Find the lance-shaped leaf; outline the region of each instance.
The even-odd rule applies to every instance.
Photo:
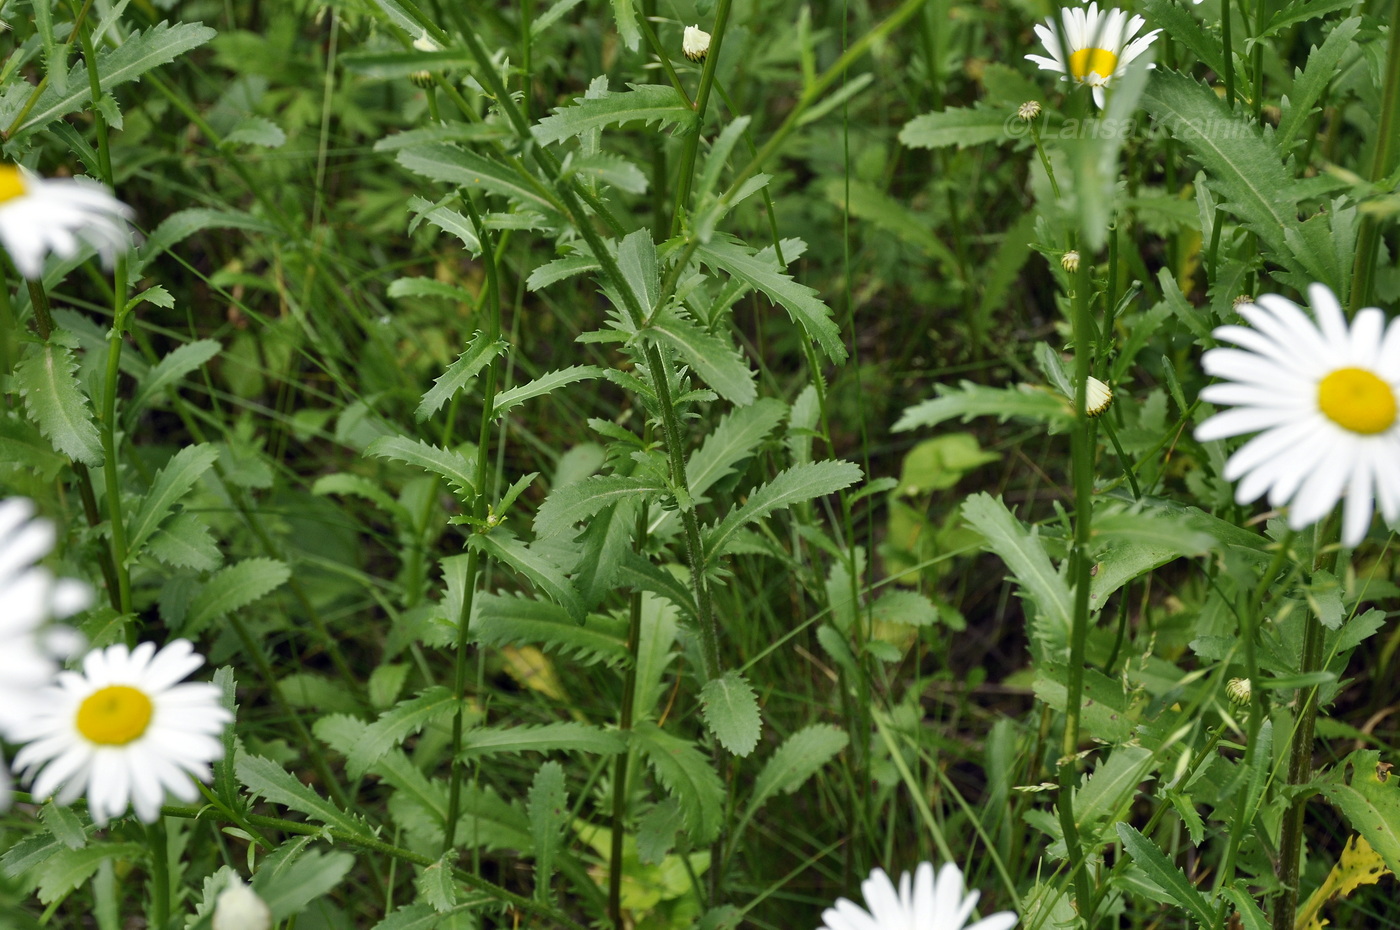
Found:
[[[1067,644],[1071,625],[1072,603],[1069,585],[1054,567],[1040,539],[1031,533],[999,500],[983,492],[969,496],[963,506],[964,519],[984,537],[986,547],[1002,558],[1025,594],[1031,598],[1037,607],[1036,633],[1046,645],[1057,650]]]
[[[681,807],[684,822],[693,844],[701,846],[710,842],[718,833],[724,813],[724,787],[709,760],[690,742],[668,734],[649,721],[643,721],[632,730],[633,743],[645,758],[661,783]]]
[[[500,753],[573,751],[606,755],[622,752],[626,747],[626,740],[621,731],[604,729],[577,722],[570,721],[536,726],[528,725],[514,725],[503,728],[477,728],[463,735],[462,759]]]
[[[743,505],[734,509],[719,523],[705,532],[706,560],[711,562],[725,553],[740,529],[778,510],[846,488],[860,479],[862,470],[853,463],[837,459],[794,466],[780,473],[769,482],[753,490]]]
[[[570,818],[565,781],[564,769],[558,762],[549,761],[541,765],[532,783],[527,796],[527,811],[530,821],[535,861],[535,899],[544,902],[551,898],[549,890],[553,873],[554,861],[562,846],[565,828]]]
[[[1319,787],[1320,793],[1339,808],[1352,826],[1384,860],[1388,868],[1400,876],[1400,777],[1392,774],[1390,764],[1381,764],[1379,753],[1374,750],[1354,751],[1330,773],[1333,779]],[[1349,781],[1344,779],[1348,769],[1352,771]]]
[[[1179,867],[1172,863],[1158,847],[1128,823],[1117,823],[1116,830],[1123,845],[1133,859],[1154,882],[1171,896],[1178,905],[1191,914],[1199,926],[1205,927],[1214,925],[1216,915],[1204,897],[1188,879]]]
[[[70,347],[59,340],[67,335],[56,330],[52,338],[14,368],[15,383],[24,400],[28,414],[57,451],[76,461],[93,466],[101,465],[103,458],[100,437],[86,396],[81,389],[75,374],[78,366]]]
[[[364,454],[368,456],[386,458],[427,470],[443,477],[455,488],[464,500],[470,500],[475,494],[474,482],[471,475],[473,465],[465,456],[458,452],[441,448],[422,441],[402,436],[383,436],[370,443]]]
[[[727,340],[709,332],[672,310],[660,315],[641,331],[646,337],[669,346],[711,387],[722,397],[738,406],[752,404],[756,397],[753,372],[737,349]]]
[[[591,477],[554,489],[536,513],[534,527],[536,534],[541,537],[555,535],[589,519],[609,506],[627,501],[648,501],[665,492],[665,486],[644,477],[610,475]]]
[[[247,559],[223,569],[210,578],[191,602],[180,634],[190,638],[196,635],[215,619],[254,603],[285,583],[291,576],[291,569],[281,561],[261,557]]]
[[[640,85],[628,84],[629,90],[621,92],[604,92],[602,96],[577,98],[574,105],[560,108],[534,126],[531,133],[541,144],[550,144],[611,125],[638,122],[646,124],[657,122],[662,126],[675,125],[686,131],[694,126],[696,115],[673,86],[665,85]]]
[[[557,213],[552,202],[545,197],[525,178],[508,166],[447,142],[434,142],[402,149],[397,156],[399,163],[413,172],[436,181],[449,183],[471,190],[479,190],[504,197],[514,203],[550,214]]]
[[[330,826],[345,830],[350,834],[368,837],[369,832],[360,821],[336,807],[331,801],[300,781],[281,764],[265,758],[239,752],[235,766],[238,778],[251,793],[265,798],[270,802],[301,813]]]
[[[532,381],[503,392],[497,395],[493,416],[499,416],[528,399],[549,394],[559,387],[585,380],[592,380],[604,375],[604,369],[591,365],[578,365],[546,373]]]
[[[731,669],[722,676],[708,681],[701,689],[701,712],[708,728],[725,748],[737,756],[744,757],[752,752],[761,734],[761,719],[756,696],[751,686],[739,672]]]
[[[747,808],[749,816],[776,793],[792,794],[848,745],[850,739],[843,730],[828,724],[815,724],[793,733],[772,755],[754,781]]]
[[[415,412],[415,418],[420,422],[435,413],[508,347],[504,340],[491,341],[485,338],[484,333],[476,332],[466,350],[434,381],[434,386],[425,393],[419,406]]]
[[[157,395],[214,357],[221,349],[221,343],[212,339],[205,339],[181,345],[165,356],[140,379],[129,402],[123,407],[123,420],[129,424],[134,422],[136,415]]]
[[[477,534],[468,538],[468,546],[476,549],[511,567],[524,576],[539,590],[564,609],[575,622],[582,623],[586,615],[586,610],[578,594],[559,566],[522,542],[498,530],[485,535]]]
[[[1008,122],[1016,117],[997,109],[976,107],[972,108],[951,108],[918,116],[906,123],[899,135],[900,142],[906,146],[917,148],[938,148],[956,145],[959,149],[992,141],[1014,141],[1022,135],[1007,133]]]
[[[176,503],[187,493],[218,458],[218,450],[207,442],[180,449],[156,475],[148,492],[130,521],[128,535],[129,552],[137,553],[169,514]]]
[[[597,614],[589,615],[584,625],[577,624],[565,609],[545,600],[505,595],[483,594],[477,596],[478,611],[474,617],[471,632],[475,641],[484,645],[537,645],[544,650],[573,656],[587,663],[603,661],[612,666],[627,660],[628,651],[625,645],[626,621]]]
[[[907,408],[893,427],[893,431],[903,431],[921,427],[932,427],[954,418],[960,418],[964,423],[977,416],[995,416],[1002,422],[1014,416],[1053,426],[1063,427],[1073,422],[1074,417],[1068,399],[1062,395],[1029,385],[1001,388],[988,387],[963,380],[956,388],[944,385],[935,385],[938,396]]]
[[[367,728],[348,754],[347,769],[353,777],[359,778],[387,752],[409,736],[420,731],[423,727],[452,713],[460,704],[446,687],[436,686],[427,689],[414,698],[401,702],[383,714]]]

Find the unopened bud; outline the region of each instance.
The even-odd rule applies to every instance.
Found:
[[[1108,385],[1096,378],[1090,376],[1086,384],[1085,397],[1086,414],[1090,417],[1096,417],[1103,413],[1111,403],[1113,396],[1112,392]]]
[[[1226,693],[1232,703],[1238,705],[1249,704],[1252,694],[1251,681],[1246,678],[1231,678],[1226,685]]]
[[[1080,263],[1080,255],[1077,250],[1069,250],[1061,256],[1060,263],[1063,269],[1068,272],[1073,273],[1078,271]]]
[[[1035,119],[1041,112],[1041,104],[1037,101],[1032,100],[1023,103],[1018,107],[1017,116],[1024,121],[1029,122]]]
[[[711,38],[710,34],[700,29],[696,26],[686,26],[683,34],[682,47],[683,54],[690,60],[696,62],[704,61],[708,54]]]

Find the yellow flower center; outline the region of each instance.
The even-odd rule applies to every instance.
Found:
[[[1095,48],[1086,48],[1075,51],[1070,55],[1069,64],[1071,75],[1080,82],[1087,81],[1091,74],[1096,74],[1102,79],[1108,79],[1114,72],[1118,62],[1118,55],[1110,50]]]
[[[26,189],[23,176],[18,167],[13,165],[0,165],[0,204],[21,196],[26,193]]]
[[[1327,375],[1318,385],[1318,406],[1326,416],[1341,427],[1355,433],[1370,435],[1384,432],[1395,424],[1397,416],[1397,401],[1395,393],[1389,384],[1373,372],[1360,368],[1350,367],[1336,370]]]
[[[144,692],[126,685],[112,685],[96,691],[82,702],[79,708],[76,721],[79,732],[90,741],[102,745],[120,746],[129,743],[143,735],[149,725],[153,712],[152,702]]]

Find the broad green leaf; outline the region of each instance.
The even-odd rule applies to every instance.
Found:
[[[1400,776],[1391,773],[1390,765],[1381,763],[1378,750],[1355,751],[1334,767],[1327,782],[1319,786],[1320,793],[1338,807],[1351,825],[1383,859],[1392,872],[1400,876]],[[1349,781],[1346,776],[1349,768],[1351,773]]]
[[[551,760],[542,764],[536,773],[527,796],[527,811],[530,821],[535,864],[534,873],[535,899],[542,902],[553,899],[550,890],[555,860],[562,846],[564,828],[568,822],[570,814],[567,797],[564,769],[559,763]]]
[[[993,141],[1015,141],[1023,136],[1021,132],[1007,132],[1008,121],[1020,122],[1015,113],[996,109],[976,107],[972,108],[951,108],[918,116],[906,123],[899,135],[900,143],[912,148],[939,148],[955,145],[960,149]]]
[[[559,387],[586,380],[592,380],[603,376],[604,370],[596,366],[588,365],[576,365],[546,373],[530,382],[502,392],[497,395],[492,417],[498,417],[528,399],[549,394]]]
[[[1291,281],[1302,292],[1313,282],[1325,284],[1336,294],[1349,293],[1360,217],[1358,207],[1339,197],[1332,201],[1326,210],[1311,217],[1296,228],[1285,231],[1285,238],[1297,263],[1303,268],[1303,274],[1291,276]]]
[[[670,347],[721,397],[740,407],[753,403],[756,397],[753,372],[739,351],[726,339],[707,331],[674,311],[661,314],[641,331],[645,336]]]
[[[421,422],[435,413],[497,357],[504,354],[509,345],[503,340],[489,341],[482,333],[477,332],[473,336],[468,346],[454,362],[435,381],[433,386],[424,395],[415,413],[415,419]]]
[[[434,686],[425,690],[414,698],[401,702],[383,714],[368,727],[347,757],[346,766],[352,777],[359,778],[386,752],[427,725],[450,715],[460,704],[446,687]]]
[[[264,798],[270,802],[304,814],[318,821],[360,836],[369,836],[368,830],[354,817],[342,811],[312,788],[304,784],[278,762],[239,751],[235,764],[236,775],[250,793]]]
[[[963,506],[963,514],[968,523],[982,535],[986,547],[1001,557],[1026,596],[1030,597],[1037,609],[1036,634],[1046,645],[1058,650],[1067,645],[1071,625],[1072,603],[1069,585],[1054,567],[1042,542],[1015,517],[1000,500],[984,493],[968,496]]]
[[[141,378],[133,392],[131,399],[123,408],[123,420],[129,424],[134,422],[135,416],[160,393],[176,383],[187,374],[196,370],[215,356],[221,349],[221,343],[212,339],[204,339],[181,345],[166,355]]]
[[[712,563],[726,552],[740,529],[767,516],[777,510],[842,490],[858,481],[862,473],[858,465],[840,460],[829,460],[793,466],[775,476],[771,481],[752,490],[743,504],[734,509],[704,534],[706,561]]]
[[[850,739],[843,730],[828,724],[814,724],[797,731],[787,738],[768,760],[754,781],[747,802],[745,819],[749,818],[776,793],[792,794],[848,745]]]
[[[666,491],[664,487],[644,477],[609,475],[590,477],[553,490],[536,513],[533,527],[538,537],[547,537],[569,530],[579,523],[585,522],[606,508],[618,503],[634,501],[643,502],[652,500]]]
[[[522,542],[498,530],[489,534],[468,537],[468,545],[512,568],[524,576],[539,590],[564,609],[575,622],[582,623],[586,615],[586,610],[577,592],[556,564]]]
[[[1121,841],[1132,858],[1154,882],[1171,895],[1174,901],[1194,918],[1203,927],[1215,925],[1215,914],[1206,900],[1180,869],[1169,860],[1156,845],[1127,823],[1118,823],[1115,827]]]
[[[385,458],[411,465],[434,473],[444,478],[456,489],[463,500],[469,500],[475,496],[474,480],[471,476],[473,465],[467,457],[457,451],[443,449],[425,442],[402,436],[382,436],[371,442],[365,450],[365,456]]]
[[[751,685],[739,672],[731,669],[722,676],[704,683],[700,695],[702,716],[709,730],[729,752],[740,757],[748,756],[756,746],[761,733],[761,718],[756,696]]]
[[[423,868],[416,878],[414,883],[419,899],[425,901],[440,913],[447,913],[457,904],[457,886],[452,874],[452,863],[456,857],[452,854],[445,854],[436,862]]]
[[[1017,417],[1063,429],[1074,421],[1074,415],[1068,398],[1052,391],[1026,384],[1003,388],[988,387],[964,380],[955,388],[944,385],[935,385],[938,396],[907,408],[892,428],[896,432],[922,427],[932,427],[958,416],[965,423],[977,416],[994,416],[1001,422]]]
[[[191,490],[201,477],[211,468],[218,457],[218,450],[208,443],[181,448],[154,477],[149,491],[142,499],[139,507],[129,521],[128,534],[128,547],[130,552],[138,554],[146,542],[171,512],[176,503]]]
[[[195,637],[213,620],[254,603],[288,581],[292,571],[284,562],[255,556],[222,569],[207,581],[192,601],[181,629],[181,636]]]
[[[1102,761],[1074,793],[1074,816],[1081,833],[1093,848],[1100,846],[1098,831],[1125,818],[1129,808],[1138,793],[1138,786],[1149,777],[1154,761],[1153,751],[1140,746],[1125,745],[1115,747],[1106,760]]]
[[[312,901],[334,889],[345,878],[356,858],[348,852],[325,852],[303,848],[280,860],[274,861],[272,857],[265,861],[254,876],[252,887],[268,906],[274,921],[281,921],[301,913]]]
[[[76,461],[92,466],[101,465],[103,458],[100,437],[88,401],[76,378],[78,364],[70,347],[62,342],[68,336],[61,330],[53,333],[49,342],[35,348],[34,352],[14,368],[14,383],[25,402],[28,414],[57,451]]]
[[[514,725],[502,728],[477,728],[464,734],[462,752],[460,758],[464,760],[481,756],[502,753],[572,751],[605,755],[615,754],[626,750],[626,739],[620,731],[602,729],[582,723],[570,721],[543,725]]]
[[[845,361],[847,354],[830,309],[817,295],[816,291],[796,282],[779,266],[754,253],[735,239],[718,235],[697,247],[696,256],[700,261],[733,277],[768,296],[770,300],[784,307],[794,321],[801,325],[809,338],[817,342],[830,360],[837,362]]]
[[[77,849],[87,845],[88,839],[82,820],[70,807],[49,801],[40,808],[40,818],[51,833],[69,849]]]
[[[537,142],[547,145],[611,125],[638,122],[648,125],[656,121],[662,127],[674,125],[685,131],[694,127],[696,115],[674,88],[668,85],[628,85],[629,90],[620,92],[605,91],[603,96],[576,98],[575,105],[557,108],[554,114],[539,121],[531,130]]]
[[[680,805],[686,828],[694,845],[702,846],[710,842],[718,834],[724,815],[724,788],[709,759],[690,742],[668,734],[649,721],[643,721],[632,730],[633,743],[647,761],[660,782]]]
[[[216,35],[216,31],[199,23],[180,23],[173,26],[163,22],[146,31],[131,34],[117,47],[100,49],[97,55],[97,70],[100,94],[108,94],[119,85],[138,79],[148,71],[173,60],[180,55],[208,42]],[[83,108],[91,102],[91,86],[85,63],[80,62],[69,72],[64,90],[51,85],[43,92],[10,141],[17,141],[54,120]],[[8,125],[16,114],[6,114],[0,117],[0,123]]]
[[[570,655],[588,663],[603,661],[614,666],[627,660],[628,652],[625,646],[626,622],[596,614],[589,615],[584,625],[579,625],[564,608],[548,601],[506,595],[484,594],[477,597],[478,612],[470,630],[475,641],[489,646],[532,644],[547,651]]]
[[[97,843],[76,849],[59,847],[44,859],[39,871],[38,899],[45,904],[50,904],[64,897],[89,879],[102,862],[115,858],[130,861],[145,861],[150,851],[142,844],[122,843]]]

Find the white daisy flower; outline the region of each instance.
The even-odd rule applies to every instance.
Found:
[[[1289,526],[1300,530],[1324,518],[1339,501],[1343,501],[1342,543],[1357,546],[1369,528],[1375,502],[1389,522],[1400,517],[1400,321],[1389,322],[1378,308],[1363,308],[1348,327],[1341,305],[1329,289],[1318,283],[1308,288],[1316,324],[1293,302],[1277,295],[1264,295],[1237,308],[1251,327],[1232,325],[1215,329],[1216,338],[1241,348],[1214,348],[1203,354],[1204,371],[1223,380],[1202,390],[1202,400],[1234,407],[1204,420],[1194,434],[1202,442],[1258,432],[1226,462],[1224,477],[1238,483],[1235,499],[1244,505],[1266,494],[1272,507],[1288,506]]]
[[[1061,11],[1061,21],[1068,52],[1063,49],[1052,18],[1034,27],[1050,57],[1031,55],[1024,56],[1046,70],[1057,72],[1074,81],[1091,87],[1095,102],[1101,109],[1105,104],[1104,88],[1112,78],[1122,76],[1128,65],[1147,49],[1161,30],[1155,29],[1134,39],[1146,21],[1116,8],[1100,12],[1095,1],[1086,7],[1067,7]]]
[[[66,259],[78,254],[80,242],[90,244],[108,265],[131,244],[126,221],[133,215],[131,209],[119,201],[101,184],[86,178],[44,179],[17,165],[0,165],[0,242],[9,253],[20,273],[26,278],[37,279],[42,275],[44,258],[50,251]]]
[[[48,691],[44,708],[17,729],[16,740],[23,743],[14,764],[33,784],[32,792],[37,798],[56,794],[59,804],[68,804],[86,791],[90,814],[98,825],[125,814],[130,804],[143,822],[155,822],[167,792],[188,803],[200,796],[191,775],[206,781],[212,777],[209,763],[224,754],[219,735],[233,716],[220,705],[217,686],[201,682],[177,684],[204,663],[187,640],[175,640],[157,653],[155,643],[143,643],[130,652],[123,643],[92,651],[83,659],[83,672],[62,671]]]
[[[1113,398],[1113,394],[1108,385],[1091,375],[1086,383],[1086,414],[1090,417],[1097,417],[1107,409]]]
[[[698,28],[698,24],[685,27],[682,40],[682,51],[687,59],[697,62],[702,61],[707,57],[711,40],[711,34]]]
[[[975,889],[964,896],[962,872],[955,864],[947,863],[938,871],[936,883],[932,863],[919,863],[913,878],[906,872],[901,875],[898,891],[884,870],[875,868],[861,886],[867,910],[844,898],[838,899],[833,907],[823,913],[823,930],[963,930],[980,895]],[[965,930],[1009,930],[1018,920],[1016,913],[1005,911],[984,918],[968,926]]]

